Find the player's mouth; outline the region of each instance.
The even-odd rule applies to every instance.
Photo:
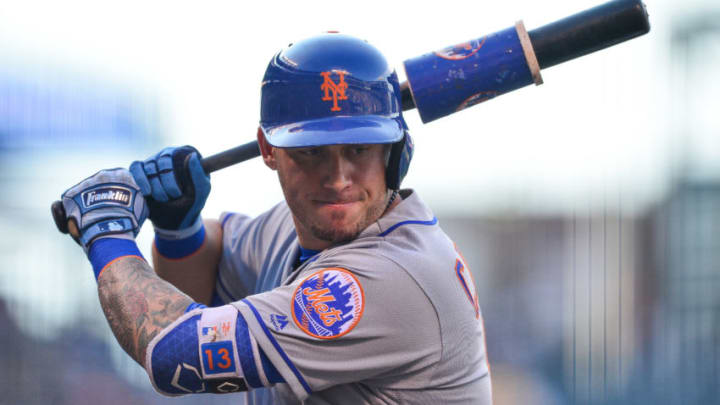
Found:
[[[335,212],[345,212],[359,206],[361,199],[353,197],[354,198],[324,198],[314,199],[313,203],[321,209],[329,210]]]
[[[315,204],[328,207],[335,208],[351,207],[354,204],[359,203],[359,200],[314,200]]]

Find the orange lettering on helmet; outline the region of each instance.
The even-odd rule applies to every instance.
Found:
[[[333,105],[330,111],[341,111],[341,109],[336,102],[339,100],[346,100],[347,98],[345,91],[348,87],[347,83],[344,80],[344,76],[345,72],[341,71],[336,72],[339,76],[339,83],[335,83],[330,76],[332,72],[328,71],[329,72],[320,72],[324,79],[324,80],[321,86],[321,91],[324,91],[323,101],[333,101]],[[330,92],[332,92],[332,97],[330,96]]]

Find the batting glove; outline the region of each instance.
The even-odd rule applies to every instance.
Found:
[[[123,168],[102,170],[67,190],[62,195],[62,202],[68,219],[74,221],[79,231],[79,236],[74,239],[87,251],[89,247],[96,239],[111,236],[115,238],[133,240],[147,216],[148,211],[144,198],[139,192],[139,188],[128,171]]]
[[[197,150],[189,145],[179,147],[168,147],[144,161],[136,161],[131,164],[130,170],[142,193],[146,198],[149,208],[149,218],[154,226],[156,234],[156,247],[163,256],[175,259],[184,257],[196,251],[203,243],[205,234],[200,215],[211,189],[210,178],[204,171],[200,163],[201,156]],[[185,163],[187,159],[187,170]]]
[[[131,164],[130,170],[142,193],[146,197],[150,211],[149,218],[155,227],[167,230],[180,230],[188,228],[195,223],[207,199],[211,188],[209,176],[203,170],[200,163],[201,156],[197,150],[190,146],[165,148],[155,155],[142,162],[137,160]],[[188,171],[185,170],[185,162],[188,158]]]
[[[137,256],[142,257],[134,241],[148,213],[147,206],[138,186],[127,169],[118,169],[103,170],[84,180],[64,192],[61,198],[67,218],[77,226],[77,232],[71,232],[76,242],[81,245],[92,263],[97,278],[104,267],[114,259],[124,256]]]

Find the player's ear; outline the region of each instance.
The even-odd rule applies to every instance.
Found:
[[[257,140],[262,157],[264,162],[267,166],[273,170],[277,170],[277,163],[276,161],[273,147],[268,143],[264,135],[262,128],[258,127]]]

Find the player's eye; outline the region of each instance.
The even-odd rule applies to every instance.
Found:
[[[307,157],[311,157],[319,155],[321,149],[317,148],[300,148],[295,150],[296,153],[302,156]]]
[[[351,149],[352,153],[356,155],[360,155],[366,153],[369,149],[369,147],[364,145],[358,145],[360,146],[355,146]]]

